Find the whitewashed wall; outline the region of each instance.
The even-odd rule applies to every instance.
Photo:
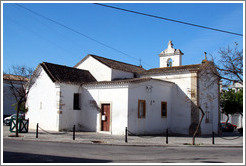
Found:
[[[171,56],[164,55],[166,56],[161,56],[160,59],[160,68],[163,67],[167,67],[167,63],[169,59],[172,59],[172,66],[181,66],[182,64],[182,55],[169,55]]]
[[[202,134],[212,134],[212,132],[218,133],[219,113],[219,96],[218,98],[219,92],[219,86],[218,81],[212,74],[211,76],[210,70],[206,70],[205,74],[204,72],[200,74],[199,87],[200,87],[199,92],[199,102],[202,108],[205,112],[205,115],[201,125],[201,130]]]
[[[100,86],[92,87],[86,86],[84,87],[83,96],[82,98],[84,99],[82,105],[83,115],[83,119],[81,122],[83,127],[88,130],[93,131],[97,131],[97,132],[101,131],[101,114],[100,112],[101,104],[110,104],[111,118],[110,132],[109,133],[116,135],[123,135],[125,131],[125,128],[127,124],[127,117],[128,95],[128,90],[126,86],[114,85],[116,86],[105,85],[104,86]]]
[[[133,78],[134,77],[133,73],[122,71],[114,69],[112,69],[112,80],[118,79]]]
[[[170,127],[170,132],[174,133],[185,134],[189,134],[189,128],[191,121],[191,101],[190,103],[191,95],[190,91],[191,87],[191,75],[188,71],[187,73],[180,74],[182,73],[177,74],[171,73],[173,74],[159,75],[153,75],[147,76],[157,79],[159,79],[172,82],[176,84],[173,88],[172,95],[172,103],[173,103],[171,115],[170,123],[171,129]]]
[[[59,114],[57,114],[58,108],[57,110],[56,103],[57,99],[59,102],[59,97],[56,93],[60,91],[59,86],[58,87],[53,83],[49,77],[44,71],[41,67],[41,72],[35,83],[31,89],[29,93],[27,102],[28,110],[26,117],[29,118],[29,128],[34,129],[36,129],[36,126],[38,122],[40,127],[46,130],[51,130],[58,131],[59,129]]]
[[[90,56],[88,58],[75,68],[86,70],[87,70],[92,74],[97,81],[111,81],[112,69],[111,69],[97,60]]]
[[[129,93],[128,118],[128,128],[132,133],[137,134],[161,134],[166,131],[166,128],[170,128],[171,127],[172,107],[172,88],[174,85],[173,83],[169,83],[151,80],[151,81],[144,82],[139,84],[132,84],[129,89]],[[146,102],[146,117],[144,118],[138,118],[138,100],[145,100]],[[162,116],[161,118],[161,102],[167,102],[167,117],[163,118]],[[152,87],[151,90],[146,90],[146,86],[151,87]]]
[[[16,113],[15,107],[13,106],[12,105],[16,103],[15,97],[13,95],[10,89],[10,85],[9,82],[4,80],[3,83],[3,116],[8,116]],[[18,86],[18,84],[15,84],[15,86]]]
[[[112,69],[109,67],[100,62],[92,57],[89,56],[88,58],[75,68],[83,69],[84,70],[88,70],[94,77],[97,81],[110,81],[116,79],[134,78],[133,77],[133,73],[129,72],[122,71],[114,69]]]
[[[76,130],[80,130],[81,128],[80,123],[82,120],[82,104],[81,100],[83,100],[82,95],[82,87],[78,85],[66,84],[60,84],[60,98],[59,103],[60,109],[60,116],[59,129],[62,130],[72,130],[74,125],[76,126]],[[74,93],[80,93],[80,110],[74,110]]]
[[[239,128],[243,127],[243,121],[244,123],[243,119],[244,121],[243,115],[239,114],[232,114],[234,115],[229,115],[229,119],[228,122],[233,124],[237,126],[237,128]],[[223,113],[221,111],[220,116],[220,122],[226,122],[227,118],[227,116]]]

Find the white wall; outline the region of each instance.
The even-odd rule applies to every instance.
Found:
[[[170,123],[169,123],[171,127],[169,131],[173,133],[185,134],[189,134],[189,128],[191,121],[191,100],[190,102],[191,96],[191,91],[190,93],[191,87],[191,74],[188,72],[181,74],[177,74],[171,73],[173,74],[159,75],[153,75],[147,76],[157,79],[159,79],[172,82],[176,84],[173,88],[172,95],[172,109]]]
[[[129,72],[122,71],[114,69],[112,69],[109,67],[100,62],[92,57],[89,56],[86,60],[76,67],[77,68],[85,70],[88,70],[94,77],[97,81],[110,81],[116,79],[134,78],[133,73]]]
[[[109,86],[105,85],[103,86],[92,87],[86,86],[84,87],[83,96],[84,99],[82,104],[83,116],[84,114],[83,119],[81,122],[83,127],[91,131],[101,131],[101,114],[100,112],[101,104],[110,104],[111,118],[110,132],[109,133],[116,135],[123,135],[125,131],[125,127],[127,126],[127,117],[128,95],[128,91],[126,86]]]
[[[172,97],[173,105],[172,109],[171,124],[171,132],[173,133],[189,135],[189,129],[191,122],[191,103],[190,99],[178,85],[175,85],[173,88]]]
[[[134,76],[134,74],[129,72],[122,71],[114,69],[112,69],[112,80],[117,79],[118,79],[133,78]]]
[[[82,100],[83,100],[82,95],[82,87],[78,85],[64,84],[60,84],[60,99],[59,101],[61,114],[60,115],[60,127],[59,125],[60,130],[72,130],[74,125],[76,126],[76,130],[80,130],[81,128],[80,123],[82,119],[82,102],[80,101],[80,110],[74,110],[74,93],[80,93],[80,100]]]
[[[80,69],[87,70],[92,74],[97,81],[111,81],[111,79],[112,69],[111,69],[97,60],[90,56],[88,58],[76,67],[76,68]]]
[[[182,55],[169,55],[171,56],[163,55],[165,56],[161,56],[160,59],[160,68],[163,67],[167,67],[167,63],[169,59],[172,59],[172,64],[173,68],[175,66],[181,66],[182,64]]]
[[[201,73],[200,75],[199,84],[199,102],[202,108],[205,112],[205,115],[201,125],[201,130],[202,134],[212,134],[213,130],[216,133],[218,133],[219,114],[219,96],[218,98],[219,92],[219,86],[217,78],[215,78],[212,74],[211,76],[210,70],[206,70],[206,71]],[[207,117],[207,121],[206,119]]]
[[[40,68],[41,72],[35,83],[31,89],[29,93],[27,102],[28,110],[26,117],[27,118],[29,118],[29,128],[34,129],[36,129],[36,126],[38,122],[40,127],[46,130],[51,130],[58,131],[59,129],[59,114],[56,112],[59,110],[56,106],[58,100],[59,102],[59,97],[57,94],[60,90],[59,85],[57,88],[56,86],[50,79],[48,75],[46,74],[42,68]]]
[[[8,116],[16,113],[15,107],[13,106],[12,105],[16,103],[16,100],[12,93],[10,89],[10,85],[9,82],[4,80],[3,83],[3,114],[4,116]],[[18,84],[15,84],[15,86],[18,86]]]
[[[132,84],[129,89],[129,96],[128,103],[129,101],[128,110],[128,128],[132,133],[137,134],[161,134],[166,131],[166,128],[170,128],[171,127],[172,107],[172,88],[174,84],[151,80],[152,81],[145,82],[138,84]],[[138,100],[145,100],[146,104],[146,114],[145,118],[138,118]],[[162,116],[161,118],[161,102],[167,102],[167,117],[163,118]],[[146,86],[152,87],[150,91],[146,90]]]

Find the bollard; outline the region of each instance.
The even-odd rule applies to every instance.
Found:
[[[166,144],[168,144],[168,129],[166,129]]]
[[[126,126],[125,131],[125,143],[129,142],[127,140],[128,131]]]
[[[214,144],[214,132],[212,132],[212,144]]]
[[[36,130],[36,138],[38,138],[38,131],[39,123],[37,123]]]
[[[73,127],[73,140],[75,140],[75,124]]]

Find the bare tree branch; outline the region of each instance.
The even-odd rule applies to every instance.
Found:
[[[228,46],[227,48],[220,48],[218,52],[218,53],[220,56],[219,60],[215,63],[217,64],[215,65],[218,71],[221,78],[227,81],[227,83],[233,82],[237,82],[241,84],[243,84],[243,50],[238,50],[238,47],[237,42],[235,46],[233,49]],[[212,59],[214,59],[213,56]]]
[[[30,89],[34,84],[34,80],[39,76],[38,73],[39,72],[33,72],[33,69],[27,67],[23,65],[24,66],[12,66],[12,69],[9,74],[4,73],[4,79],[8,81],[10,86],[9,87],[12,94],[15,97],[17,105],[16,127],[16,137],[18,137],[18,119],[20,111],[21,104],[25,103],[27,99],[28,94]]]

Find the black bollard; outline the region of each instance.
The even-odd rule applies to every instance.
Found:
[[[127,143],[128,142],[127,137],[128,133],[127,126],[125,129],[125,143]]]
[[[214,135],[215,135],[213,131],[212,133],[212,144],[214,144]]]
[[[75,140],[75,124],[73,127],[73,140]]]
[[[166,144],[168,144],[168,129],[166,129]]]
[[[38,138],[38,130],[39,124],[37,122],[36,131],[36,138]]]

